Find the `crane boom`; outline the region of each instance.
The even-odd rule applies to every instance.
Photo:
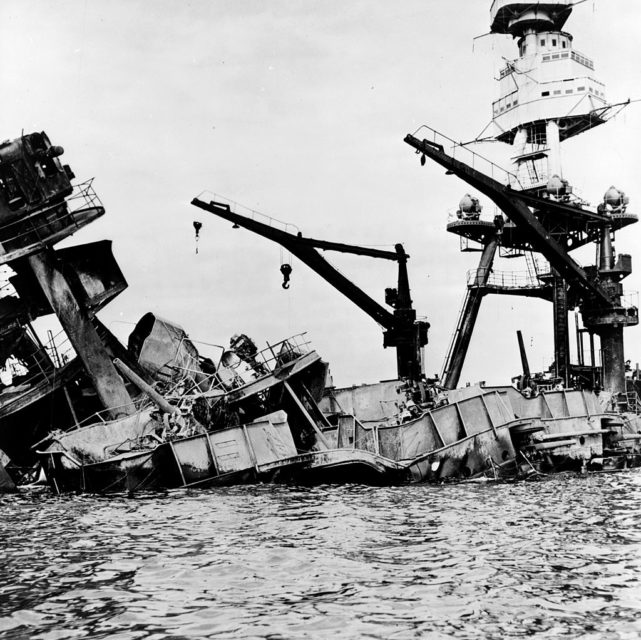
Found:
[[[557,271],[572,284],[578,286],[606,306],[611,304],[610,295],[589,277],[584,270],[550,234],[530,210],[528,205],[533,203],[533,196],[516,191],[469,165],[447,154],[441,145],[418,139],[409,133],[405,139],[406,143],[444,167],[487,196],[517,225],[527,231],[533,248],[542,254]],[[553,206],[550,202],[545,206]]]
[[[416,320],[416,312],[412,307],[407,270],[407,255],[400,244],[395,245],[394,252],[303,237],[301,233],[293,234],[232,211],[229,205],[214,201],[206,202],[195,197],[191,204],[197,207],[275,242],[282,246],[308,266],[384,328],[384,346],[397,348],[397,369],[400,378],[419,379],[423,372],[422,349],[427,342],[428,323]],[[388,311],[326,261],[316,248],[397,261],[399,268],[397,289],[386,289],[386,300],[394,308],[393,312]]]

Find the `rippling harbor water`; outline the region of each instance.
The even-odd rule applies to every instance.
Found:
[[[243,487],[140,495],[135,497],[54,496],[47,492],[31,492],[1,497],[0,638],[60,639],[65,638],[155,639],[212,638],[544,638],[635,639],[641,637],[641,473],[630,472],[586,477],[553,477],[539,482],[379,488],[356,486],[308,488],[273,486]]]

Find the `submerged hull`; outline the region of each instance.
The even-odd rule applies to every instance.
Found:
[[[244,426],[173,439],[142,449],[120,452],[114,447],[114,454],[99,461],[100,447],[117,433],[122,443],[150,441],[153,422],[145,414],[104,425],[98,425],[60,436],[47,450],[39,452],[47,478],[53,490],[57,492],[74,491],[103,493],[167,488],[215,486],[264,482],[287,482],[309,484],[353,482],[378,485],[404,482],[409,479],[408,466],[364,450],[334,449],[298,453],[285,412],[277,411]]]
[[[125,492],[132,493],[136,491],[162,488],[168,484],[161,479],[160,469],[164,466],[160,462],[162,453],[156,450],[124,454],[102,462],[85,464],[72,460],[63,452],[51,452],[41,458],[46,477],[52,489],[57,493],[70,492],[115,493]]]
[[[641,421],[638,417],[604,411],[602,400],[592,392],[577,390],[552,391],[528,399],[512,387],[469,387],[449,392],[447,404],[426,411],[418,417],[401,421],[385,414],[385,407],[392,405],[397,410],[402,381],[389,382],[333,391],[325,400],[324,407],[330,416],[334,407],[349,408],[356,417],[339,414],[334,437],[338,446],[353,445],[408,464],[413,482],[437,482],[452,479],[464,479],[482,474],[494,477],[541,472],[611,468],[627,468],[641,464]]]
[[[109,423],[101,423],[52,437],[49,447],[39,453],[52,488],[56,491],[120,492],[159,488],[196,487],[264,482],[286,482],[306,484],[344,483],[387,484],[457,480],[484,475],[497,478],[538,472],[637,465],[641,457],[641,437],[631,421],[603,411],[595,394],[582,391],[550,392],[528,400],[512,387],[471,387],[451,392],[446,402],[427,410],[415,406],[380,417],[380,409],[397,392],[392,382],[349,390],[352,398],[341,398],[341,405],[351,405],[357,414],[333,414],[334,429],[322,414],[299,376],[308,372],[311,382],[320,377],[318,355],[302,355],[284,367],[231,391],[227,396],[231,405],[258,397],[279,397],[281,408],[241,425],[207,430],[196,421],[172,431],[168,415],[161,420],[152,408]]]
[[[337,398],[339,404],[353,408],[364,418],[363,422],[356,417],[341,415],[334,436],[339,446],[352,445],[400,462],[407,467],[411,482],[436,482],[453,479],[464,479],[483,473],[495,474],[497,470],[515,466],[516,454],[510,434],[510,426],[519,421],[504,394],[496,391],[472,395],[424,412],[416,417],[407,416],[403,421],[384,416],[380,411],[397,394],[393,383],[386,383],[351,389],[349,398]]]
[[[52,489],[57,493],[67,492],[114,493],[160,489],[221,486],[262,483],[287,483],[313,485],[354,483],[374,485],[402,484],[410,480],[410,475],[406,466],[368,452],[343,450],[332,450],[307,453],[261,465],[222,472],[213,464],[193,464],[196,456],[206,461],[210,449],[206,443],[207,435],[194,439],[163,444],[151,451],[126,454],[102,462],[85,465],[75,463],[65,465],[63,452],[50,453],[42,460],[46,475]]]

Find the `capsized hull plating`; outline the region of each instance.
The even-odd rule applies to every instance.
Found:
[[[159,444],[148,450],[139,450],[118,454],[99,462],[82,463],[66,450],[59,448],[40,452],[41,457],[49,483],[56,492],[73,491],[102,493],[169,488],[218,486],[264,482],[282,482],[304,484],[318,484],[350,482],[379,485],[406,482],[410,477],[405,465],[366,451],[339,449],[297,453],[283,411],[260,420],[242,427],[177,439]]]

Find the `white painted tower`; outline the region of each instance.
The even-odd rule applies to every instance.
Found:
[[[572,34],[562,30],[576,3],[570,0],[540,2],[516,2],[508,0],[494,0],[491,9],[491,33],[512,35],[518,42],[519,57],[506,63],[499,76],[500,96],[492,105],[493,122],[498,130],[496,139],[513,145],[514,151],[513,158],[518,178],[523,187],[529,189],[547,189],[558,195],[568,192],[570,188],[560,180],[563,176],[560,147],[562,141],[605,122],[607,113],[610,109],[605,97],[605,86],[595,77],[593,60],[574,49]]]

